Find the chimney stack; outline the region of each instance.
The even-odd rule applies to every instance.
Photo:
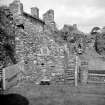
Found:
[[[56,22],[55,24],[54,17],[54,10],[50,9],[45,13],[43,15],[43,21],[44,21],[46,25],[48,25],[51,30],[53,31],[57,31]],[[47,28],[46,27],[46,29],[47,29]]]
[[[31,10],[31,15],[34,17],[39,18],[39,9],[36,7],[32,7]]]
[[[51,9],[49,10],[44,14],[43,15],[43,20],[47,23],[53,23],[54,21],[54,10]]]
[[[74,31],[76,29],[77,31],[77,24],[73,24]]]
[[[15,15],[16,16],[17,15],[21,15],[23,12],[23,4],[19,1],[21,0],[14,0],[9,6],[10,9],[14,16]]]

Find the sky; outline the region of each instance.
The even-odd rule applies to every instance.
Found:
[[[79,29],[80,30],[87,33],[88,32],[90,32],[93,27],[97,26],[101,27],[105,26],[105,0],[20,0],[23,4],[24,10],[25,12],[30,13],[30,8],[36,6],[34,7],[38,7],[40,11],[39,11],[41,19],[42,17],[42,16],[47,10],[52,9],[54,10],[55,16],[55,21],[57,25],[58,28],[62,28],[64,24],[72,25],[73,24],[77,24],[77,25]],[[0,0],[0,5],[8,5],[14,0]]]

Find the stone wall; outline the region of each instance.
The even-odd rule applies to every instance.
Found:
[[[44,32],[43,31],[44,26],[44,22],[43,22],[39,19],[35,17],[31,16],[31,15],[24,12],[23,13],[23,8],[21,7],[23,7],[20,1],[18,0],[16,0],[12,3],[11,3],[9,7],[12,13],[13,13],[13,17],[16,25],[18,29],[15,30],[16,35],[15,39],[16,43],[16,49],[15,47],[16,51],[17,61],[21,61],[21,60],[26,58],[24,57],[30,55],[31,57],[30,53],[33,53],[32,48],[33,47],[34,47],[33,51],[35,48],[34,43],[37,38],[35,37],[41,34],[40,33]]]
[[[64,55],[62,49],[63,51],[63,46],[59,46],[54,42],[55,41],[51,39],[47,36],[43,34],[42,36],[38,37],[39,43],[36,43],[34,47],[36,47],[35,51],[32,55],[31,53],[32,56],[27,57],[28,60],[26,60],[27,62],[25,70],[26,70],[28,74],[30,74],[34,72],[36,72],[36,76],[40,75],[40,79],[39,77],[40,81],[44,78],[44,75],[48,77],[48,79],[52,80],[51,79],[53,78],[53,74],[62,73],[64,72],[63,63],[63,59]],[[28,61],[32,60],[31,61],[31,62]],[[33,58],[30,58],[31,57]]]

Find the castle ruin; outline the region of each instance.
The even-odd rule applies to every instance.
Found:
[[[79,31],[76,24],[72,25],[64,25],[64,27],[60,30],[58,30],[56,26],[56,22],[54,20],[54,10],[50,9],[44,14],[43,15],[43,19],[39,19],[39,9],[36,7],[32,7],[30,11],[31,11],[31,14],[26,13],[23,9],[23,5],[19,0],[15,0],[9,5],[8,9],[12,15],[15,28],[12,34],[13,46],[14,55],[10,55],[13,56],[15,60],[15,65],[13,62],[13,58],[12,61],[10,56],[9,57],[9,66],[5,67],[5,71],[8,76],[6,78],[13,76],[14,74],[18,72],[19,74],[17,79],[20,81],[28,80],[33,81],[37,84],[40,84],[41,81],[50,81],[51,84],[71,84],[71,83],[76,85],[75,82],[81,81],[81,83],[86,84],[89,77],[88,76],[88,71],[94,70],[98,70],[100,68],[96,68],[96,64],[100,67],[102,67],[100,69],[104,71],[104,67],[105,63],[100,58],[101,56],[97,54],[93,47],[92,43],[87,43],[86,35],[83,32]],[[101,78],[104,83],[105,78]],[[15,73],[9,72],[11,71],[16,71]],[[92,60],[97,58],[97,61]],[[3,18],[4,17],[0,17],[2,20]],[[10,28],[10,30],[12,29],[14,28]],[[100,64],[101,61],[101,66]]]

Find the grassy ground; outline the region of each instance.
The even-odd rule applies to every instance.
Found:
[[[23,95],[24,96],[25,96],[29,99],[30,105],[105,105],[105,86],[99,87],[101,86],[94,87],[96,86],[81,86],[77,87],[65,86],[41,86],[30,83],[26,83],[25,85],[21,85],[20,87],[15,87],[10,89],[9,92],[12,93],[19,93]]]

